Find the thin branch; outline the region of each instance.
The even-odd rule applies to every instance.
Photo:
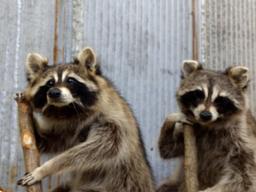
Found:
[[[187,124],[184,124],[184,140],[185,150],[184,163],[185,177],[185,181],[186,191],[189,192],[198,192],[198,184],[197,165],[198,167],[197,158],[197,152],[196,141],[194,133],[193,127]]]
[[[40,165],[40,155],[36,145],[31,114],[30,107],[28,103],[21,94],[17,94],[17,96],[15,99],[17,103],[18,107],[19,126],[20,132],[20,136],[23,152],[24,157],[25,169],[26,172],[30,172],[32,171]],[[42,187],[41,182],[38,183],[27,187],[27,192],[40,192],[42,191]]]

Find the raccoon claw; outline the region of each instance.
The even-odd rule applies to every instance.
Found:
[[[18,102],[21,102],[25,100],[25,97],[23,93],[22,92],[18,92],[17,94],[16,92],[16,95],[14,99]]]
[[[170,126],[174,128],[174,132],[173,135],[176,136],[183,132],[184,123],[185,124],[192,125],[192,122],[189,121],[183,113],[174,113],[170,114],[166,119],[166,123],[167,121]]]
[[[18,185],[27,186],[31,185],[39,181],[40,181],[40,177],[36,176],[37,175],[33,172],[29,173],[25,173],[23,177],[19,180],[17,182]]]

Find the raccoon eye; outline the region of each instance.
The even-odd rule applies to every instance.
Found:
[[[48,81],[47,80],[46,86],[49,86],[50,87],[54,85],[55,81],[52,79]]]
[[[231,112],[236,111],[237,108],[236,108],[234,104],[229,98],[220,96],[216,98],[214,102],[214,103],[217,108],[218,112],[224,114],[222,113],[227,113]]]
[[[66,81],[68,82],[66,83],[73,84],[77,82],[77,80],[71,77],[69,77],[69,79],[68,77]]]
[[[180,98],[181,103],[186,106],[188,107],[190,106],[194,106],[194,107],[196,106],[204,100],[205,96],[203,91],[199,90],[194,90],[196,91],[191,91],[187,93],[186,93],[182,96]]]

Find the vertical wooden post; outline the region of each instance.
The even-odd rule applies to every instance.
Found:
[[[197,5],[197,0],[192,0],[192,54],[193,60],[199,61],[197,60],[199,60],[199,56],[198,49],[199,51],[198,42],[198,35],[197,24],[198,26],[197,19],[197,9],[198,3]]]
[[[30,172],[32,171],[39,166],[40,166],[40,155],[36,145],[36,141],[34,135],[32,119],[31,114],[30,107],[27,101],[17,94],[16,103],[17,101],[18,109],[19,128],[20,130],[20,137],[22,145],[24,158],[25,168],[25,172]],[[40,192],[42,191],[42,187],[41,182],[40,182],[28,187],[27,188],[27,192]]]
[[[54,26],[55,24],[54,29],[54,44],[53,57],[53,61],[54,65],[56,65],[58,61],[58,35],[59,30],[58,29],[58,21],[60,9],[60,0],[55,0],[55,11]]]
[[[185,156],[184,160],[185,178],[185,183],[186,191],[189,192],[198,192],[199,183],[198,182],[198,174],[197,170],[198,166],[197,157],[197,153],[196,140],[193,128],[192,126],[185,124],[184,125],[184,134]],[[192,54],[193,60],[197,60],[199,59],[198,52],[198,43],[197,24],[197,18],[196,16],[197,4],[196,0],[192,0]]]
[[[0,187],[0,192],[7,192],[7,190],[4,190],[4,189]]]
[[[197,165],[197,154],[196,141],[193,128],[190,125],[184,124],[184,142],[185,148],[184,163],[185,177],[185,181],[186,191],[189,192],[198,192],[198,184]]]

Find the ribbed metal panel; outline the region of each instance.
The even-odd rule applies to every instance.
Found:
[[[128,0],[116,1],[109,0],[105,1],[97,0],[92,1],[84,1],[85,14],[84,15],[84,38],[86,45],[92,46],[96,51],[104,71],[107,76],[111,78],[123,96],[127,99],[134,111],[140,125],[148,156],[154,172],[157,181],[170,174],[170,163],[160,160],[157,143],[160,127],[168,113],[176,111],[175,90],[179,81],[180,71],[180,64],[184,58],[191,58],[191,41],[190,6],[189,1],[161,0],[136,0],[132,1]]]
[[[221,70],[231,65],[244,65],[249,67],[252,77],[250,87],[250,97],[251,107],[254,112],[256,112],[256,104],[255,100],[256,88],[256,78],[255,74],[256,70],[255,66],[256,54],[255,55],[256,47],[256,27],[255,23],[256,15],[255,16],[256,0],[250,0],[245,1],[235,0],[201,0],[202,11],[201,18],[201,32],[202,36],[201,41],[201,59],[209,68]]]
[[[161,161],[157,149],[157,141],[161,124],[168,113],[176,111],[175,92],[179,79],[180,64],[183,58],[191,58],[191,43],[190,4],[186,1],[154,0],[150,1],[144,0],[125,0],[121,1],[107,0],[83,1],[79,0],[71,1],[50,1],[19,0],[15,1],[1,1],[0,22],[0,58],[2,75],[0,77],[2,84],[1,88],[0,133],[1,137],[0,144],[0,186],[17,191],[22,191],[22,187],[16,188],[15,181],[24,173],[22,156],[17,125],[16,105],[13,99],[15,92],[23,89],[25,84],[24,65],[25,57],[28,52],[39,52],[48,57],[51,63],[56,56],[57,62],[67,62],[71,60],[74,53],[84,46],[92,46],[98,54],[98,58],[106,75],[114,82],[121,93],[130,103],[141,126],[143,138],[152,167],[157,181],[170,174],[171,168],[174,164]],[[47,189],[51,187],[52,181],[46,180],[45,185]],[[55,30],[57,34],[54,38]]]
[[[0,185],[13,191],[23,191],[21,187],[17,188],[14,182],[24,173],[22,156],[17,125],[16,105],[13,99],[15,92],[23,89],[25,84],[24,63],[26,54],[33,51],[42,53],[48,57],[51,63],[55,55],[57,62],[67,62],[71,60],[74,53],[85,46],[90,46],[95,49],[104,72],[114,83],[131,105],[140,124],[148,156],[157,182],[169,175],[175,163],[161,161],[157,148],[157,141],[161,125],[167,114],[176,111],[175,91],[179,81],[180,64],[183,59],[192,57],[191,44],[192,40],[191,19],[191,2],[184,0],[103,0],[76,0],[72,1],[54,0],[39,1],[31,0],[25,0],[8,1],[0,0],[0,67],[2,74],[0,78],[2,83],[0,95],[1,108],[0,113]],[[252,75],[255,74],[255,33],[256,29],[255,16],[256,1],[252,0],[243,1],[237,0],[199,0],[198,6],[200,58],[209,68],[222,69],[232,64],[243,64],[249,67]],[[255,77],[252,77],[250,92],[252,100],[256,93]],[[252,102],[253,109],[256,112],[256,103]],[[52,181],[44,183],[50,188]],[[57,37],[53,38],[56,30]],[[54,23],[57,16],[57,24]]]
[[[19,141],[19,134],[17,126],[16,104],[13,98],[16,91],[23,89],[25,84],[24,65],[25,57],[28,52],[36,51],[46,55],[51,59],[52,58],[53,40],[54,8],[53,1],[35,1],[31,0],[25,1],[21,0],[13,1],[8,1],[0,0],[0,15],[0,69],[1,73],[0,78],[1,83],[0,92],[0,102],[1,106],[0,111],[0,137],[0,186],[15,191],[21,191],[22,188],[16,186],[17,176],[21,176],[24,172],[23,163],[23,156],[21,152],[21,147]]]

